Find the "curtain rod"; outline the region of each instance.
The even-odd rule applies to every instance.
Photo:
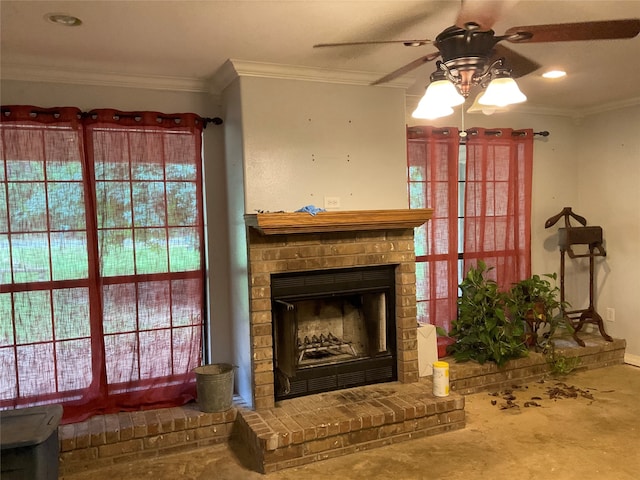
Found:
[[[484,135],[493,135],[498,136],[503,133],[499,130],[485,130]],[[539,136],[546,137],[550,135],[550,131],[541,131],[539,132],[533,132],[533,136]],[[521,131],[514,131],[510,134],[513,136],[520,136],[525,135],[525,132]],[[469,129],[464,131],[469,134],[477,134],[477,129]]]
[[[219,125],[223,124],[223,119],[219,117],[201,117],[197,116],[202,120],[204,129],[207,125],[207,124],[211,123],[215,125]],[[40,110],[34,109],[30,111],[32,115],[44,115],[59,116],[60,112],[53,110]],[[119,117],[126,118],[133,118],[140,117],[140,115],[136,113],[129,114],[118,114]],[[164,120],[169,120],[177,118],[176,116],[168,115],[158,115],[157,119],[158,118]],[[90,112],[80,112],[79,114],[81,118],[86,118],[90,116]],[[2,108],[2,114],[8,114],[11,110],[7,108]]]
[[[499,130],[485,130],[484,135],[493,135],[498,136],[503,133]],[[433,129],[433,132],[447,135],[450,133],[448,128]],[[551,133],[548,131],[541,131],[539,132],[533,132],[533,135],[536,136],[548,137]],[[463,131],[472,135],[477,134],[477,130],[472,128]],[[521,136],[526,134],[522,131],[513,131],[511,136]],[[409,131],[420,132],[421,127],[417,126],[415,127],[409,127]]]
[[[221,125],[224,121],[219,117],[199,117],[203,123],[203,127],[206,128],[207,124],[212,123],[215,125]],[[137,118],[141,116],[135,112],[131,114],[117,114],[118,117],[127,118]],[[157,118],[163,120],[170,120],[178,118],[177,116],[167,115],[158,115]],[[82,112],[81,115],[82,117],[86,117],[90,116],[90,112]]]
[[[208,123],[212,123],[215,125],[220,125],[224,122],[223,121],[220,117],[215,117],[211,118],[207,117],[205,118],[203,118],[205,126],[205,128]]]
[[[219,117],[201,117],[197,116],[202,120],[204,129],[207,125],[207,124],[211,123],[215,125],[221,125],[224,121]],[[116,115],[119,117],[126,118],[136,118],[141,116],[137,113],[126,114],[121,113]],[[163,120],[170,120],[178,118],[177,116],[167,115],[158,115],[157,118]],[[90,112],[81,112],[81,117],[86,117],[90,116]]]

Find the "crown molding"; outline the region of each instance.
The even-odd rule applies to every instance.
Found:
[[[210,93],[219,93],[223,90],[235,79],[239,77],[254,77],[297,80],[322,82],[326,83],[369,86],[376,80],[380,78],[381,74],[371,72],[325,69],[319,68],[249,61],[234,59],[228,59],[211,78],[210,85]],[[393,81],[385,83],[382,87],[399,88],[406,89],[413,84],[413,79],[398,79]]]
[[[640,97],[608,103],[585,109],[563,109],[528,103],[521,104],[513,106],[513,109],[506,113],[528,114],[533,115],[566,117],[578,121],[591,115],[640,105]],[[416,107],[421,97],[416,95],[406,95],[406,107],[407,111],[413,111]]]
[[[575,109],[562,109],[540,105],[536,105],[527,103],[516,106],[518,113],[567,117],[577,121],[589,116],[597,114],[640,105],[640,97],[637,97],[628,99],[606,103],[587,108]]]
[[[137,88],[160,90],[218,94],[236,78],[241,76],[314,81],[338,84],[361,85],[369,85],[380,77],[380,73],[327,69],[228,59],[213,76],[207,79],[200,78],[125,74],[118,72],[100,72],[87,69],[63,68],[50,66],[8,63],[2,63],[1,78],[8,80],[85,85]],[[407,89],[412,83],[411,79],[401,79],[385,83],[384,87]]]
[[[127,74],[112,72],[100,72],[88,70],[36,65],[2,63],[1,78],[7,80],[86,85],[117,87],[142,88],[156,90],[178,91],[196,93],[208,93],[208,82],[204,79],[184,77],[177,77]]]
[[[640,97],[635,97],[629,99],[606,103],[598,106],[581,110],[582,116],[584,117],[595,114],[602,113],[629,107],[634,107],[640,105]]]

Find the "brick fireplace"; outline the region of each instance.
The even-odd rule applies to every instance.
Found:
[[[424,224],[431,217],[431,209],[403,210],[350,211],[346,212],[321,212],[314,216],[307,213],[271,213],[246,215],[245,220],[248,230],[250,297],[250,319],[252,371],[252,402],[256,410],[272,408],[275,404],[274,325],[271,292],[272,276],[296,272],[334,271],[372,266],[392,266],[395,279],[394,317],[395,331],[394,346],[395,370],[399,383],[412,383],[418,380],[415,262],[413,228]]]

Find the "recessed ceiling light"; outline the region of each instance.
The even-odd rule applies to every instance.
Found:
[[[562,70],[551,70],[542,74],[542,77],[550,79],[555,79],[560,78],[566,76],[566,72]]]
[[[78,26],[82,24],[82,21],[78,18],[74,16],[66,14],[58,13],[48,13],[44,18],[49,22],[64,26],[70,27],[74,26]]]

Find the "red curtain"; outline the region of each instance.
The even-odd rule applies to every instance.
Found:
[[[204,266],[201,145],[203,120],[196,115],[96,110],[85,115],[75,108],[44,109],[31,106],[2,106],[0,128],[0,409],[51,403],[64,404],[64,422],[79,421],[93,414],[182,404],[195,397],[195,385],[191,370],[200,364],[204,310]]]
[[[495,267],[489,274],[503,290],[510,288],[511,284],[529,276],[531,272],[530,258],[532,166],[533,160],[533,130],[498,129],[490,130],[478,128],[471,131],[466,144],[467,155],[464,221],[464,272],[480,258],[490,267]]]
[[[455,128],[438,129],[426,126],[408,128],[408,164],[409,204],[410,208],[433,208],[433,218],[415,231],[416,266],[416,290],[419,322],[432,324],[450,330],[451,321],[456,318],[456,307],[458,276],[457,270],[458,256],[458,212],[457,214],[459,131]],[[446,347],[446,338],[440,337],[438,347],[440,356],[444,356]]]
[[[450,322],[457,317],[456,306],[459,282],[463,274],[480,259],[493,269],[489,275],[505,290],[513,283],[530,276],[530,240],[533,143],[533,130],[491,129],[469,129],[465,144],[460,145],[458,129],[421,126],[407,128],[409,208],[434,208],[433,218],[415,231],[416,266],[416,290],[419,322],[432,324],[450,331]],[[447,339],[439,337],[438,346],[440,357],[445,355]]]

